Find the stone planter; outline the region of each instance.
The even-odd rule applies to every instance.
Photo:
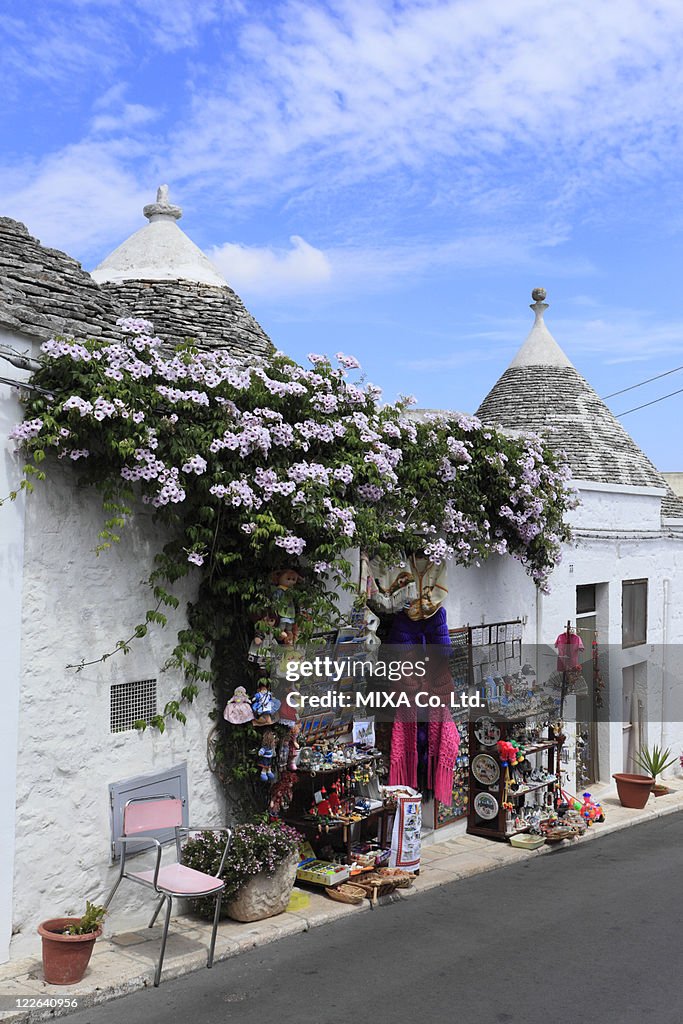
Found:
[[[616,782],[618,795],[622,806],[634,809],[643,809],[647,802],[655,780],[651,777],[637,774],[617,773],[612,775]]]
[[[236,898],[227,904],[226,910],[229,917],[240,922],[251,922],[268,918],[284,912],[287,906],[294,884],[298,862],[298,858],[294,856],[280,864],[271,876],[264,873],[253,876],[240,890]]]
[[[47,920],[37,927],[42,940],[42,951],[44,978],[48,984],[59,985],[73,985],[81,981],[88,966],[96,939],[102,934],[101,926],[94,932],[78,935],[64,935],[63,928],[79,922],[80,918],[67,917]]]

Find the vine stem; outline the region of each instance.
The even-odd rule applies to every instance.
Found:
[[[134,633],[126,640],[118,640],[114,649],[103,654],[98,658],[88,661],[83,658],[78,664],[67,664],[66,669],[74,669],[77,673],[88,667],[104,662],[117,653],[128,653],[133,640],[140,639],[146,635],[147,629],[147,624],[139,624],[135,629]],[[160,598],[157,603],[154,609],[146,613],[146,622],[163,620],[161,624],[166,625],[166,617],[159,613],[159,609],[163,603],[163,598]]]

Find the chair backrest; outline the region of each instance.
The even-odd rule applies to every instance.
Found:
[[[127,836],[177,827],[182,825],[182,800],[174,797],[162,797],[160,798],[150,798],[130,801],[124,808],[123,823],[123,834]]]

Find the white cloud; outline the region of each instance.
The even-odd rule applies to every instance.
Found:
[[[142,204],[150,201],[150,189],[138,189],[135,178],[121,166],[107,146],[88,141],[68,148],[36,165],[0,169],[0,192],[3,196],[3,213],[26,223],[30,231],[44,243],[71,252],[101,252],[101,246],[108,238],[119,242],[140,225]]]
[[[318,243],[330,265],[304,251],[261,252],[257,263],[308,285],[349,279],[364,260],[370,281],[453,260],[455,265],[488,266],[508,245],[511,257],[568,239],[575,219],[623,202],[623,185],[636,182],[654,192],[682,159],[683,69],[677,48],[683,27],[683,6],[676,0],[586,0],[550,5],[544,0],[423,0],[399,4],[378,0],[334,0],[313,4],[299,0],[253,7],[238,0],[172,0],[159,6],[155,0],[36,0],[34,19],[5,19],[9,41],[4,58],[9,80],[38,74],[69,96],[72,88],[91,89],[95,74],[103,94],[84,138],[38,162],[25,161],[22,188],[9,192],[10,213],[29,208],[33,188],[39,196],[28,220],[63,224],[80,251],[91,248],[94,224],[109,215],[93,204],[89,215],[74,217],[72,209],[111,193],[122,210],[138,209],[142,182],[146,193],[162,179],[175,183],[177,200],[234,207],[286,202],[290,225],[302,235],[309,235],[307,213],[329,203],[329,237]],[[195,63],[185,67],[185,107],[175,105],[163,131],[139,137],[156,113],[140,95],[126,103],[120,77],[137,72],[143,50],[151,46],[168,53],[195,48]],[[419,210],[440,215],[463,241],[437,243],[442,255],[395,241],[418,233]],[[91,153],[106,185],[82,188],[82,173],[73,156]],[[106,152],[93,142],[93,132],[109,134]],[[206,64],[202,44],[222,57]],[[250,250],[241,263],[251,266],[258,257]],[[74,167],[73,187],[69,188],[65,168]]]
[[[325,253],[311,245],[298,235],[290,238],[291,249],[276,249],[269,247],[252,247],[234,243],[225,243],[210,250],[208,255],[235,289],[248,295],[264,295],[272,296],[284,293],[288,295],[311,291],[329,283],[332,275],[331,263]]]

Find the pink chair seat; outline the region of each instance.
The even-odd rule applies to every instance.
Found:
[[[174,863],[160,868],[157,882],[159,889],[172,895],[180,897],[215,892],[224,886],[224,882],[220,879],[184,865],[178,863]],[[130,877],[153,885],[154,875],[153,869],[130,874]]]

